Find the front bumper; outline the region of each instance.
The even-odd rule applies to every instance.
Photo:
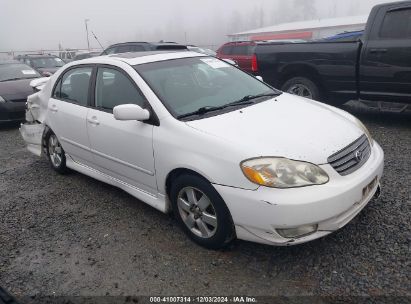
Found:
[[[0,103],[0,123],[3,122],[15,122],[24,121],[25,119],[25,111],[26,107],[25,102],[3,102],[5,103]]]
[[[351,221],[368,203],[374,196],[379,188],[379,183],[383,173],[384,154],[380,146],[375,141],[370,158],[365,165],[355,172],[347,176],[340,176],[329,164],[320,166],[325,170],[330,177],[330,181],[325,185],[288,189],[276,189],[261,187],[254,191],[228,187],[219,185],[214,186],[226,203],[231,213],[236,229],[237,237],[244,240],[273,245],[284,246],[301,244],[327,235],[341,228]],[[290,239],[281,237],[275,229],[285,229],[318,224],[318,230],[314,233],[300,238]],[[377,177],[375,185],[365,198],[362,190],[369,185]]]

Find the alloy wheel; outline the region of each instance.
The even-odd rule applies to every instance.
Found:
[[[311,99],[313,99],[313,94],[309,88],[305,85],[300,83],[298,84],[292,85],[287,91],[288,93],[299,96]]]
[[[49,138],[48,151],[50,158],[50,160],[54,167],[58,168],[61,164],[62,163],[63,155],[62,156],[63,151],[61,146],[55,134],[51,134]]]
[[[214,236],[217,230],[217,214],[210,199],[200,190],[192,187],[185,187],[178,193],[177,204],[179,213],[184,223],[190,230],[193,233],[197,236],[203,238],[210,238]]]

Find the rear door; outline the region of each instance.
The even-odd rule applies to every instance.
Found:
[[[153,125],[137,121],[119,121],[114,118],[113,109],[116,105],[127,104],[136,104],[144,108],[149,104],[133,80],[121,68],[110,66],[99,66],[97,73],[94,94],[94,108],[89,111],[87,117],[88,133],[91,145],[91,151],[99,171],[146,192],[156,194],[157,190],[155,175],[153,148]]]
[[[89,105],[91,76],[94,68],[90,66],[79,66],[68,70],[60,77],[55,86],[51,97],[48,104],[47,124],[57,136],[65,152],[70,155],[74,161],[87,165],[92,166],[93,160],[90,150],[90,145],[87,133],[87,128],[86,121]]]
[[[239,43],[233,46],[232,45],[231,57],[238,65],[241,69],[248,72],[252,72],[252,61],[254,53],[255,48],[252,44],[248,43]]]
[[[362,53],[360,71],[360,94],[361,98],[366,99],[386,101],[411,102],[411,4],[398,4],[381,8],[374,21],[373,28],[369,35],[367,43]]]

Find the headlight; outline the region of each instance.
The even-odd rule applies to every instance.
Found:
[[[367,137],[369,141],[372,146],[374,145],[374,141],[370,132],[369,131],[361,121],[353,116],[351,117],[353,118],[352,120],[365,134]]]
[[[6,102],[4,98],[1,96],[0,97],[0,103],[5,103]]]
[[[274,188],[282,188],[282,189],[324,184],[328,182],[329,178],[325,171],[313,164],[305,162],[291,160],[284,158],[258,158],[247,160],[241,163],[241,168],[244,174],[251,182],[264,186]]]

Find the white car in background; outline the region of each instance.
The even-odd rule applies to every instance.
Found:
[[[30,150],[37,155],[46,154],[53,169],[62,173],[69,168],[123,189],[132,195],[163,212],[173,211],[182,228],[197,243],[208,248],[220,248],[235,238],[272,245],[294,245],[317,239],[341,228],[357,215],[378,192],[383,169],[383,152],[360,121],[344,111],[310,100],[277,91],[261,81],[218,59],[193,52],[147,53],[142,52],[106,56],[70,63],[53,75],[41,91],[29,97],[28,123],[22,125],[21,132]]]

